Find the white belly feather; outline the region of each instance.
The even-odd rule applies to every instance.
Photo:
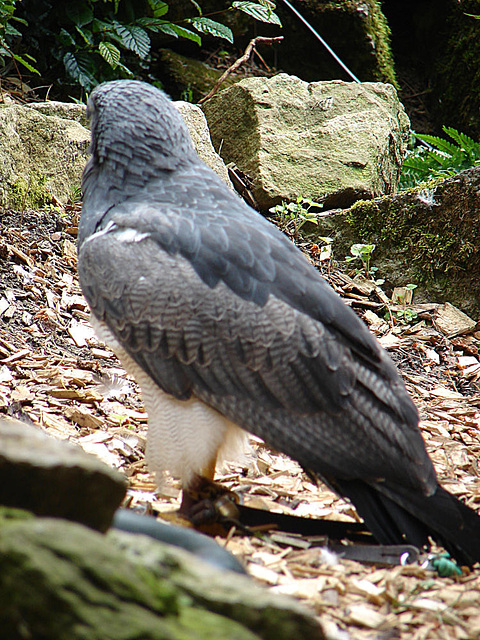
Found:
[[[113,349],[127,372],[135,378],[141,388],[143,399],[148,416],[147,461],[150,470],[156,473],[159,482],[166,471],[182,481],[183,486],[187,486],[194,475],[199,474],[217,459],[220,463],[225,460],[243,454],[247,447],[247,436],[246,432],[200,400],[193,398],[185,401],[179,400],[161,390],[146,372],[125,352],[106,325],[91,317],[91,322],[99,338]]]

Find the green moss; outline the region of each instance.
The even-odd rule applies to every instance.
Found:
[[[478,223],[478,188],[480,181],[480,171],[474,169],[463,172],[454,178],[437,184],[426,201],[414,190],[369,201],[358,201],[345,213],[344,222],[347,230],[343,233],[350,241],[376,244],[375,261],[380,268],[381,275],[398,285],[407,282],[419,283],[438,301],[447,300],[467,311],[476,314],[480,308],[480,293],[477,286],[480,275],[480,229]]]
[[[360,201],[351,207],[346,216],[347,223],[357,232],[364,242],[374,242],[384,254],[391,251],[398,252],[413,268],[420,282],[428,282],[452,271],[456,272],[465,268],[471,253],[462,242],[450,221],[437,218],[432,219],[432,209],[422,204],[414,193],[397,197],[387,196],[370,201]]]
[[[32,172],[28,181],[23,178],[18,178],[13,184],[8,187],[7,194],[7,198],[8,204],[11,208],[23,210],[27,208],[35,209],[44,206],[52,201],[51,196],[46,187],[47,177]]]
[[[387,82],[397,87],[390,37],[390,29],[381,8],[381,3],[377,0],[306,0],[305,4],[309,10],[307,16],[325,37],[336,52],[349,66],[362,81],[376,81]],[[318,79],[318,73],[314,79]]]
[[[13,508],[0,505],[0,528],[4,523],[8,524],[9,522],[14,521],[33,519],[35,517],[33,513],[22,509]]]
[[[378,74],[375,79],[384,82],[389,82],[398,89],[394,63],[391,47],[391,32],[387,21],[377,2],[372,2],[373,7],[370,16],[371,25],[369,25],[368,33],[372,35],[378,62]]]

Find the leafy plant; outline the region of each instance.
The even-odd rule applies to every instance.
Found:
[[[402,188],[412,187],[433,178],[445,178],[480,163],[480,144],[467,135],[451,127],[444,126],[443,130],[453,141],[441,137],[423,134],[414,134],[415,138],[425,144],[419,145],[409,152],[404,162],[400,182]]]
[[[418,318],[418,315],[416,311],[410,308],[406,307],[405,309],[398,310],[392,312],[392,316],[399,322],[402,324],[411,324],[417,322]]]
[[[29,71],[36,74],[39,74],[38,70],[31,64],[37,62],[32,56],[25,54],[21,55],[13,50],[13,42],[21,36],[21,33],[12,23],[27,25],[27,21],[14,15],[16,0],[0,0],[0,65],[4,67],[8,59],[12,60],[14,64],[18,62]]]
[[[26,0],[23,14],[32,25],[31,29],[23,30],[26,44],[37,52],[44,75],[57,74],[56,82],[63,72],[56,65],[62,64],[71,83],[80,85],[87,94],[99,82],[138,75],[147,78],[154,84],[160,83],[151,73],[151,37],[156,34],[163,34],[175,38],[184,38],[201,45],[203,35],[213,36],[233,43],[233,34],[229,27],[203,14],[199,4],[192,0],[192,6],[198,15],[184,18],[175,22],[168,20],[169,3],[159,0],[73,0],[59,5],[51,0]],[[269,0],[259,0],[258,2],[236,1],[222,13],[239,10],[255,19],[275,24],[281,24],[274,11],[275,5]],[[13,6],[15,0],[3,0],[5,7]],[[51,65],[52,56],[57,64]]]
[[[295,239],[297,239],[302,228],[307,222],[315,224],[319,224],[317,215],[309,210],[313,207],[318,207],[319,205],[310,199],[298,196],[295,202],[283,202],[268,210],[276,216],[282,229],[286,231],[291,230]]]
[[[413,299],[413,293],[417,286],[416,284],[411,283],[401,287],[395,288],[392,295],[392,301],[397,305],[403,306],[403,308],[387,313],[386,320],[389,316],[402,324],[410,324],[418,321],[418,314],[414,309],[410,307]]]
[[[363,275],[368,279],[372,279],[379,267],[372,267],[370,264],[372,254],[376,246],[375,244],[363,244],[359,243],[351,245],[350,250],[351,256],[347,256],[344,260],[348,263],[360,260],[362,266],[362,270],[356,269],[356,273],[362,273],[363,269]],[[377,280],[374,284],[383,284],[384,280]]]

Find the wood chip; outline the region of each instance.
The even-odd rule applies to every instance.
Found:
[[[386,624],[386,617],[377,611],[363,604],[355,605],[346,608],[346,612],[349,621],[357,625],[371,629],[378,629]]]
[[[434,321],[435,326],[444,334],[450,338],[470,332],[474,330],[477,323],[466,314],[447,302],[436,310]]]
[[[99,418],[87,410],[81,407],[64,407],[64,415],[77,424],[82,427],[86,427],[92,429],[97,429],[103,426],[104,421]]]

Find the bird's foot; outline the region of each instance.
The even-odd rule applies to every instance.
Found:
[[[196,529],[211,535],[225,535],[239,516],[237,506],[239,499],[236,494],[216,483],[202,476],[196,476],[186,489],[184,489],[179,514],[187,519]]]

